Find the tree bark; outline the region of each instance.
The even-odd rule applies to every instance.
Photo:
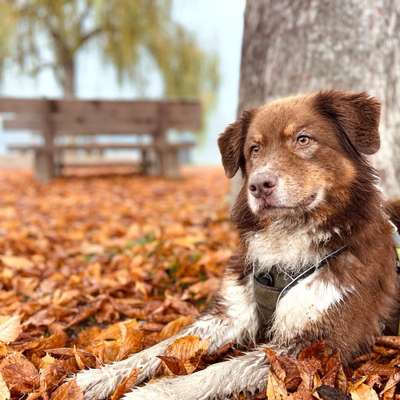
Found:
[[[76,90],[75,85],[76,75],[75,60],[71,59],[64,63],[63,63],[62,67],[61,87],[62,85],[63,94],[65,98],[72,98],[76,97]]]
[[[400,71],[398,67],[400,54],[400,3],[395,0],[383,0],[378,2],[374,0],[247,0],[245,18],[241,65],[239,103],[238,112],[278,97],[330,88],[362,91],[366,91],[378,97],[382,103],[381,137],[382,141],[381,149],[374,159],[382,178],[382,186],[387,196],[400,195],[400,186],[395,174],[400,174],[400,125]]]

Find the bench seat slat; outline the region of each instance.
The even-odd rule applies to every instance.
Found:
[[[88,161],[82,162],[76,161],[60,162],[56,164],[62,168],[106,168],[111,166],[114,167],[138,167],[139,163],[134,161],[122,160],[104,160],[100,161]]]
[[[65,151],[72,150],[122,150],[138,149],[140,150],[153,149],[159,148],[162,146],[152,143],[148,144],[136,143],[138,144],[124,143],[84,143],[80,144],[66,144],[56,145],[53,147],[57,150]],[[35,151],[45,148],[39,144],[10,144],[7,149],[14,151]],[[188,142],[174,143],[170,143],[162,145],[163,148],[168,149],[172,149],[189,148],[195,146],[195,143],[187,141]]]

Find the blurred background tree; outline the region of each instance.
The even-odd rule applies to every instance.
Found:
[[[0,77],[3,73],[4,61],[9,54],[9,46],[10,36],[13,29],[13,20],[10,12],[11,10],[10,5],[4,2],[0,2]]]
[[[261,104],[274,98],[300,93],[330,88],[361,91],[366,91],[378,97],[383,104],[381,124],[381,149],[375,158],[376,163],[382,178],[382,185],[386,194],[391,196],[400,194],[400,158],[400,71],[399,67],[400,47],[400,3],[392,0],[377,2],[373,0],[353,0],[341,1],[319,0],[284,0],[280,1],[268,0],[247,0],[245,16],[240,79],[239,112],[245,108]]]
[[[160,75],[163,83],[163,94],[168,97],[193,97],[200,98],[206,107],[212,104],[219,82],[217,56],[202,49],[190,32],[172,18],[171,12],[172,4],[170,0],[6,0],[0,4],[0,66],[6,66],[7,62],[16,63],[22,72],[37,76],[43,69],[50,68],[62,90],[65,97],[74,97],[76,93],[76,58],[78,53],[91,43],[97,41],[104,61],[114,66],[121,83],[125,80],[133,81],[139,89],[144,89],[150,74],[148,66],[149,62]]]

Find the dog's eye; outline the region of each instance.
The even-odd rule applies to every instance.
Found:
[[[308,136],[304,134],[302,134],[297,137],[296,142],[301,146],[305,146],[309,145],[312,139]]]
[[[250,147],[250,154],[253,155],[257,154],[260,150],[261,146],[259,144],[255,144],[251,146]]]

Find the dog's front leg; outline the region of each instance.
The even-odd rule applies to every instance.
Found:
[[[253,394],[258,391],[264,390],[266,386],[269,367],[266,361],[265,352],[261,348],[243,356],[212,365],[203,370],[190,375],[171,378],[164,378],[136,389],[124,396],[122,400],[200,400],[223,399],[231,398],[231,396],[241,393],[246,393]]]
[[[162,355],[166,348],[179,337],[190,335],[196,335],[210,342],[209,353],[213,352],[219,347],[232,341],[236,342],[247,340],[254,340],[258,329],[258,317],[253,295],[252,279],[246,278],[240,280],[231,274],[226,274],[223,280],[216,305],[209,313],[203,316],[179,334],[143,351],[133,355],[125,360],[108,365],[100,369],[93,369],[77,373],[76,380],[78,385],[84,393],[85,400],[99,400],[107,398],[115,389],[119,382],[128,375],[133,368],[139,369],[138,384],[155,374],[160,362],[158,355]]]

